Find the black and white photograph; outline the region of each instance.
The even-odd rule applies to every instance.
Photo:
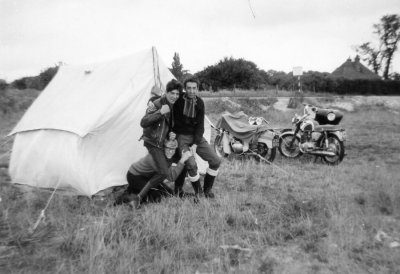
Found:
[[[0,0],[0,273],[161,273],[204,274],[221,273],[400,273],[400,2],[396,0],[229,0],[145,0]]]

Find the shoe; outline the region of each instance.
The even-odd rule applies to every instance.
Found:
[[[114,206],[120,205],[125,203],[129,203],[131,200],[131,196],[132,194],[125,191],[126,192],[124,192],[119,196],[115,199]]]
[[[181,190],[175,195],[178,196],[178,197],[183,199],[191,196],[195,196],[193,195],[195,194],[187,192],[182,190]]]
[[[129,205],[135,209],[140,209],[141,207],[141,200],[139,195],[132,194],[131,198],[131,202],[130,200]]]
[[[205,198],[214,199],[215,197],[214,193],[210,190],[212,189],[207,190],[209,191],[204,191],[204,194]]]

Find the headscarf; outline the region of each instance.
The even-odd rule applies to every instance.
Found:
[[[190,117],[191,118],[195,118],[196,116],[196,111],[195,109],[197,101],[197,97],[196,96],[193,98],[187,98],[187,94],[183,95],[183,99],[185,100],[184,108],[183,112],[184,116]]]

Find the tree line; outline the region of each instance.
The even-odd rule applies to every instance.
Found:
[[[39,75],[35,76],[28,77],[24,77],[17,79],[10,83],[8,83],[4,80],[0,78],[0,90],[4,90],[9,87],[21,90],[26,89],[30,89],[43,90],[53,78],[57,72],[59,68],[60,64],[48,68],[42,71]]]

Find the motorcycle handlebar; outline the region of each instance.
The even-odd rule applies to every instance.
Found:
[[[268,125],[270,125],[270,123],[263,117],[262,116],[263,121]]]
[[[262,125],[263,121],[264,122],[268,125],[270,125],[270,123],[263,117],[254,117],[252,116],[248,118],[249,124],[251,125],[255,125],[259,126]],[[258,125],[257,120],[261,120],[261,123],[259,124]]]

